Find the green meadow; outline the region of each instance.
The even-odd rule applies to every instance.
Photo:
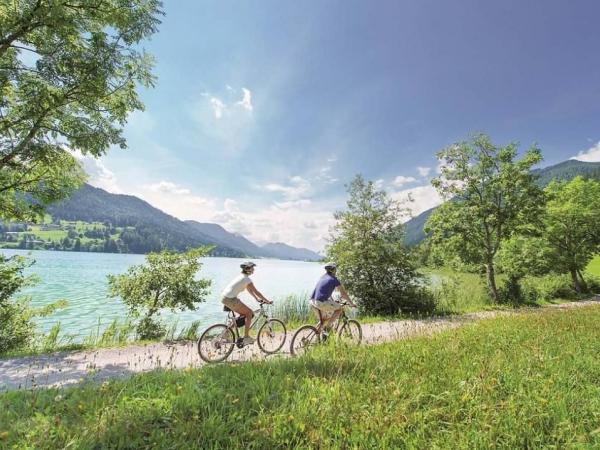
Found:
[[[87,384],[80,388],[4,393],[0,398],[0,444],[8,448],[414,448],[591,448],[600,446],[600,329],[600,306],[559,311],[547,309],[489,320],[435,335],[374,346],[347,348],[333,342],[302,358],[212,366],[196,370],[156,372],[134,376],[126,380]]]

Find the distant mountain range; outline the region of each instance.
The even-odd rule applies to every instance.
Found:
[[[204,223],[193,221],[182,221],[154,207],[145,201],[131,195],[113,194],[101,189],[85,184],[64,201],[50,206],[47,210],[54,220],[94,222],[108,222],[115,227],[133,227],[140,244],[131,251],[142,253],[164,249],[178,250],[205,245],[215,245],[212,255],[219,256],[242,257],[260,257],[301,260],[321,260],[322,256],[308,249],[294,247],[279,243],[270,243],[263,246],[258,246],[239,234],[229,232],[218,224]]]
[[[578,176],[588,179],[592,179],[600,181],[600,162],[586,162],[575,160],[568,160],[557,164],[539,169],[535,169],[531,172],[537,176],[537,181],[540,186],[545,186],[553,180],[560,180],[558,181],[570,180]],[[423,212],[405,223],[405,242],[410,246],[415,245],[425,239],[426,235],[423,229],[428,218],[437,207]]]

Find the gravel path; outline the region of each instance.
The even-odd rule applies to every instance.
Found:
[[[159,368],[179,368],[198,367],[204,364],[199,357],[194,342],[180,342],[171,344],[161,343],[142,345],[135,345],[119,348],[105,348],[92,351],[66,352],[45,355],[4,359],[0,360],[0,392],[9,390],[67,386],[87,380],[100,381],[111,378],[122,377]],[[454,328],[479,320],[518,313],[511,311],[487,311],[456,316],[424,319],[420,320],[406,320],[363,324],[363,343],[372,344],[401,339],[412,336],[427,335],[443,330]],[[228,361],[241,361],[266,358],[256,344],[242,349],[235,349]],[[591,300],[551,305],[546,308],[568,309],[600,304],[600,296]],[[291,337],[289,333],[281,353],[269,358],[289,356],[289,341]],[[535,313],[539,308],[517,311]]]

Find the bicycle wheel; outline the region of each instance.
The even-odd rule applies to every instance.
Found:
[[[265,321],[258,331],[257,338],[257,342],[259,347],[264,353],[271,354],[279,351],[284,344],[286,339],[286,328],[284,322],[278,319],[271,318]]]
[[[203,332],[197,343],[198,352],[201,359],[208,363],[214,363],[223,361],[230,355],[234,348],[235,342],[235,337],[233,331],[224,324],[217,324],[213,325]]]
[[[358,345],[362,340],[362,329],[358,321],[350,319],[342,325],[339,331],[339,336],[342,341],[349,343]]]
[[[304,325],[297,330],[294,334],[291,341],[290,347],[290,351],[292,355],[296,356],[301,355],[307,352],[310,348],[319,343],[320,339],[317,330],[314,326],[310,325]]]

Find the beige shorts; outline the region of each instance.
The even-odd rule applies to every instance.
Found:
[[[231,298],[223,297],[222,299],[222,303],[226,306],[230,308],[235,308],[240,306],[244,306],[244,305],[239,298]]]
[[[310,302],[312,306],[322,312],[331,313],[341,309],[342,305],[331,298],[325,301],[319,301],[312,298]]]

